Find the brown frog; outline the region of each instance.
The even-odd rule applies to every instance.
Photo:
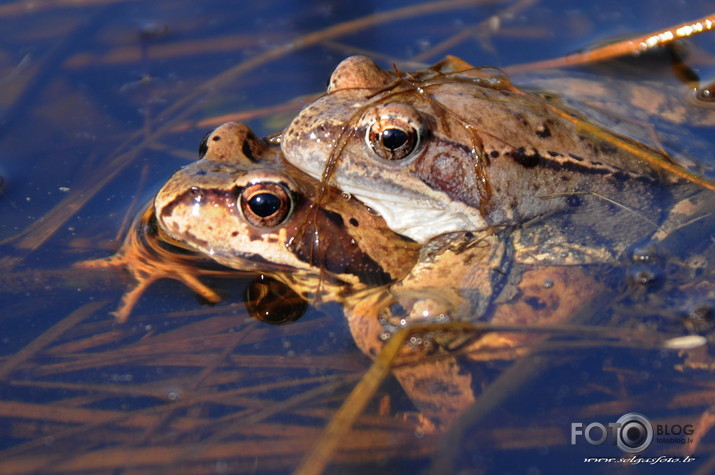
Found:
[[[537,325],[577,322],[589,301],[616,282],[603,287],[603,276],[614,271],[613,267],[576,267],[585,264],[621,263],[629,267],[626,251],[638,242],[663,242],[683,226],[707,217],[713,204],[713,195],[692,182],[712,188],[712,184],[673,164],[657,147],[643,144],[648,133],[615,134],[608,129],[610,122],[601,112],[575,110],[551,93],[528,93],[514,87],[500,70],[472,67],[452,57],[423,72],[407,73],[384,71],[367,58],[358,56],[345,59],[332,74],[327,93],[302,111],[282,135],[282,148],[287,160],[324,182],[335,184],[382,214],[390,228],[425,245],[421,260],[407,277],[391,287],[382,300],[361,302],[354,315],[375,315],[379,328],[387,338],[393,331],[430,315],[475,321],[485,319],[492,324]],[[503,353],[530,351],[529,337],[498,333],[481,338],[469,352],[472,358],[490,344]],[[474,253],[446,252],[444,243],[433,252],[426,251],[437,239],[460,245],[486,244],[488,252],[465,265]],[[700,124],[715,124],[711,110],[698,117]],[[499,234],[491,245],[483,234],[487,229]],[[499,283],[498,273],[507,274],[506,282]]]
[[[513,86],[503,72],[490,68],[476,68],[452,57],[423,72],[405,73],[382,70],[366,57],[356,56],[344,60],[331,75],[327,94],[302,110],[282,136],[282,149],[288,161],[317,178],[333,182],[380,213],[392,229],[423,244],[438,234],[459,231],[478,231],[535,222],[548,218],[549,229],[540,228],[538,234],[524,231],[522,258],[541,263],[582,263],[610,261],[630,245],[654,233],[664,221],[664,212],[678,200],[695,194],[695,187],[681,186],[671,194],[671,185],[691,176],[658,151],[625,136],[616,135],[559,102],[553,95],[527,93]]]

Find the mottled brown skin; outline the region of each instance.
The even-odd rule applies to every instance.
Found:
[[[636,80],[628,80],[599,76],[596,80],[592,74],[579,74],[571,71],[568,78],[564,78],[564,70],[554,70],[540,71],[538,75],[524,75],[517,78],[520,87],[528,87],[536,94],[542,95],[550,100],[575,100],[589,109],[581,109],[585,112],[589,111],[596,113],[588,117],[599,122],[602,118],[604,127],[614,128],[654,147],[659,147],[654,141],[653,130],[643,126],[649,122],[674,125],[687,125],[703,127],[715,127],[715,118],[712,101],[704,97],[691,87],[685,87],[681,80],[674,78],[673,84],[664,82],[663,78],[653,81],[641,76]],[[642,122],[639,127],[624,128],[623,118]],[[642,130],[634,134],[629,133],[639,128]],[[678,133],[683,133],[683,129],[678,129]],[[556,97],[553,92],[559,93]]]
[[[418,245],[390,231],[382,219],[353,198],[348,197],[331,188],[322,189],[318,182],[281,161],[278,147],[259,139],[243,124],[227,123],[209,134],[202,145],[203,158],[177,171],[155,197],[156,215],[159,227],[172,239],[206,255],[231,268],[277,274],[306,296],[335,300],[345,291],[386,284],[401,278],[411,269],[418,256]],[[290,199],[290,209],[284,220],[266,226],[249,221],[238,201],[242,191],[251,186],[280,187]]]
[[[333,72],[327,94],[305,108],[283,134],[282,148],[287,160],[316,178],[330,181],[380,212],[392,229],[423,243],[436,235],[456,231],[477,231],[507,225],[515,225],[563,211],[587,214],[609,223],[609,228],[639,228],[624,240],[653,233],[668,199],[662,188],[673,180],[663,178],[661,172],[625,147],[615,146],[610,131],[584,128],[578,114],[551,104],[540,95],[528,94],[512,86],[504,74],[496,70],[473,68],[456,60],[445,61],[430,70],[407,75],[381,70],[368,58],[357,56],[344,60]],[[417,143],[413,151],[403,158],[385,158],[376,153],[371,132],[391,127],[396,121],[403,129],[416,130]],[[643,146],[625,137],[617,140],[641,151]],[[658,155],[653,149],[646,153]]]

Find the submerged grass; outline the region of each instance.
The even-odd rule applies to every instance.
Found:
[[[488,422],[489,413],[463,419],[470,428],[445,434],[421,432],[412,407],[388,376],[394,362],[387,351],[373,365],[349,343],[344,325],[330,316],[315,316],[280,328],[255,324],[240,304],[182,310],[179,303],[147,312],[136,311],[127,325],[116,325],[107,314],[113,303],[93,295],[86,304],[68,296],[72,309],[36,308],[31,319],[41,330],[16,328],[26,342],[20,350],[0,358],[0,423],[3,427],[0,473],[150,472],[175,468],[187,472],[289,472],[303,461],[304,473],[317,473],[328,467],[428,467],[428,459],[442,448],[439,468],[459,461],[444,446],[507,453],[548,448],[556,453],[569,454],[568,421],[612,418],[635,408],[660,414],[656,422],[693,423],[697,428],[698,450],[705,454],[714,449],[707,436],[715,421],[715,388],[711,367],[704,378],[664,369],[657,383],[670,389],[657,397],[644,391],[649,379],[613,355],[596,360],[604,376],[578,386],[579,396],[554,405],[542,401],[538,411],[525,414],[509,402],[508,393],[498,393],[487,407],[504,418],[497,424]],[[207,80],[192,77],[190,91],[180,89],[150,107],[141,126],[128,127],[116,115],[109,119],[111,153],[85,151],[73,187],[29,225],[1,242],[10,253],[1,263],[5,276],[26,276],[27,280],[8,279],[2,294],[9,301],[23,294],[70,293],[78,281],[87,288],[105,279],[110,288],[116,277],[86,275],[88,271],[46,271],[32,261],[33,253],[56,245],[57,237],[84,209],[144,157],[161,150],[185,160],[185,152],[171,145],[187,130],[196,132],[227,120],[253,120],[293,114],[309,97],[232,113],[206,116],[201,110],[207,98],[243,76],[263,74],[260,68],[316,46],[343,53],[351,51],[351,38],[379,26],[453,11],[456,15],[476,7],[496,10],[476,26],[456,23],[438,44],[403,59],[378,49],[373,55],[420,64],[460,44],[475,41],[485,47],[501,32],[499,25],[539,4],[535,1],[483,1],[457,0],[425,2],[347,20],[303,35],[273,34],[262,38],[243,33],[203,39],[149,41],[144,49],[121,38],[112,39],[97,51],[83,51],[77,37],[102,38],[102,15],[80,22],[88,11],[106,13],[103,9],[141,4],[127,0],[89,1],[35,2],[15,2],[0,6],[0,19],[31,23],[45,14],[58,11],[77,20],[63,23],[58,36],[67,40],[28,66],[15,65],[10,72],[17,82],[6,90],[2,109],[19,115],[30,108],[32,121],[61,129],[68,110],[93,116],[104,105],[69,80],[65,72],[111,71],[117,67],[138,67],[149,57],[156,61],[188,60],[218,51],[235,55],[248,48],[257,51]],[[550,366],[521,372],[535,378],[509,379],[515,371],[501,373],[504,363],[483,362],[484,388],[492,381],[516,384],[511,392],[553,383],[554,374],[604,347],[621,347],[626,356],[683,363],[670,352],[664,357],[653,333],[631,332],[612,327],[597,335],[573,328],[538,330],[554,336],[567,335],[538,349]],[[114,240],[105,230],[92,228],[95,234],[85,234],[63,243],[66,254],[106,252]],[[52,34],[37,30],[37,41],[48,41]],[[88,145],[69,142],[70,153]],[[71,105],[61,101],[62,92],[72,95]],[[400,350],[397,337],[388,349]],[[136,185],[135,195],[142,193],[145,184]],[[530,400],[517,394],[517,403]],[[484,331],[476,326],[464,331]],[[701,469],[715,464],[711,459]]]

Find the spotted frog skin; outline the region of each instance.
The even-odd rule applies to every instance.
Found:
[[[650,162],[667,163],[667,157],[629,138],[617,136],[582,118],[580,114],[561,106],[555,107],[546,96],[527,93],[514,87],[503,72],[488,68],[475,68],[452,57],[425,71],[407,74],[382,70],[366,57],[353,56],[340,63],[331,76],[326,94],[302,110],[282,136],[282,148],[287,160],[314,177],[329,182],[354,195],[381,214],[390,228],[423,244],[439,234],[458,231],[477,231],[521,224],[566,211],[576,217],[559,225],[576,229],[584,223],[596,226],[593,232],[608,248],[616,241],[633,242],[655,231],[673,200],[663,188],[677,180]],[[556,254],[548,250],[543,256]]]

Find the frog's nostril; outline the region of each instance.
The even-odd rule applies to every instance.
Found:
[[[199,149],[198,150],[200,159],[204,157],[206,154],[208,150],[208,139],[212,134],[215,131],[211,131],[207,133],[206,133],[202,139],[199,145]]]
[[[715,102],[715,81],[705,86],[697,89],[696,94],[697,99],[701,101],[710,103]]]
[[[203,190],[196,186],[191,186],[189,190],[190,193],[193,198],[193,200],[197,203],[201,202],[203,199],[205,194]]]

